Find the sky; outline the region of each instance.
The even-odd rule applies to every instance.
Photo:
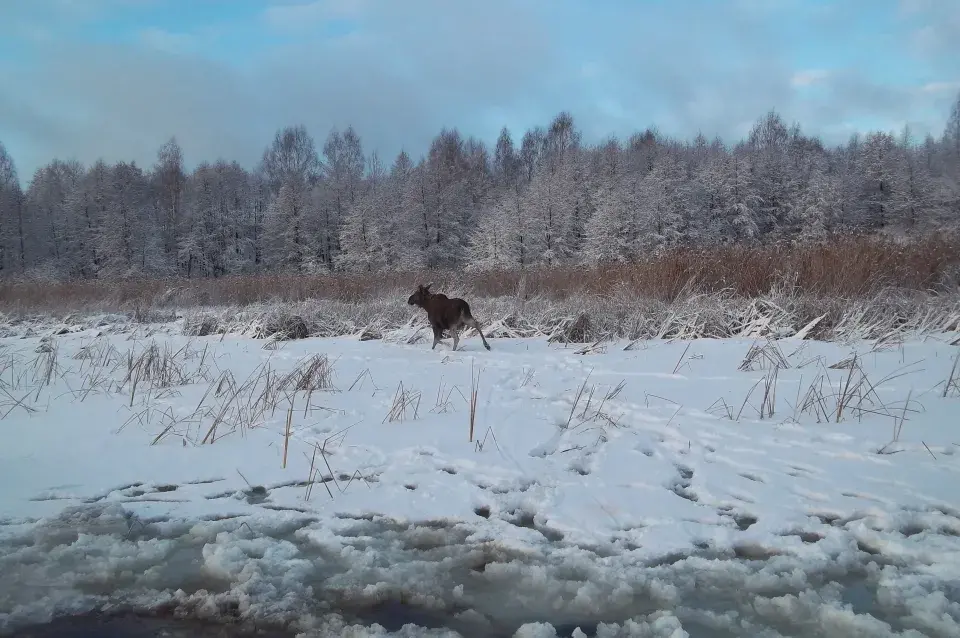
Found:
[[[587,143],[615,135],[623,139],[652,125],[665,134],[691,139],[699,132],[733,142],[743,137],[758,118],[771,109],[830,144],[844,142],[854,131],[898,131],[907,123],[916,135],[939,135],[960,89],[960,0],[0,0],[0,139],[14,159],[23,182],[51,159],[130,161],[152,167],[159,147],[173,135],[183,148],[187,167],[225,157],[252,169],[280,127],[304,124],[320,149],[329,131],[354,126],[368,152],[375,149],[387,165],[402,148],[417,159],[443,126],[494,143],[501,127],[508,126],[516,143],[528,127],[547,124],[560,110],[569,110]]]

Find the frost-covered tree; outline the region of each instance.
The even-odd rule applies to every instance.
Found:
[[[449,268],[459,266],[463,260],[463,251],[468,235],[468,225],[472,220],[474,209],[468,183],[470,165],[465,142],[457,129],[444,129],[432,142],[425,160],[416,169],[410,183],[410,201],[418,211],[417,224],[420,228],[419,244],[423,257],[423,265],[429,268]]]
[[[319,159],[314,141],[303,125],[285,127],[277,132],[272,143],[264,152],[258,171],[262,173],[271,195],[264,219],[264,261],[271,267],[286,271],[299,272],[310,270],[317,261],[326,262],[330,259],[329,252],[323,252],[323,246],[329,246],[333,240],[326,241],[326,237],[317,237],[317,211],[323,200],[315,188],[320,178],[323,167]]]
[[[812,174],[804,190],[798,206],[801,224],[799,235],[799,240],[816,241],[826,238],[835,226],[835,218],[839,209],[842,193],[837,176],[818,170]]]
[[[267,246],[267,262],[274,269],[285,272],[300,273],[311,270],[314,263],[305,226],[308,214],[307,210],[310,204],[309,192],[302,188],[298,188],[296,182],[289,182],[282,185],[276,198],[272,201],[266,220]]]
[[[321,168],[314,141],[303,125],[289,126],[277,131],[271,145],[264,151],[261,161],[261,169],[273,194],[277,195],[284,184],[297,184],[298,188],[305,188],[315,182],[320,173]]]
[[[182,222],[184,193],[187,179],[184,169],[184,162],[182,150],[175,137],[171,137],[158,151],[152,175],[152,188],[155,212],[155,222],[160,233],[162,247],[167,259],[171,259],[177,248],[178,233]]]
[[[657,161],[653,169],[642,179],[640,185],[637,210],[638,247],[645,250],[679,245],[682,241],[687,224],[686,213],[689,207],[690,194],[684,179],[684,170],[678,159],[673,154],[663,154]]]
[[[134,276],[157,271],[162,263],[159,238],[154,224],[150,201],[148,180],[143,171],[134,163],[120,162],[112,167],[107,177],[106,190],[95,238],[99,260],[98,276],[106,278]]]
[[[560,265],[570,256],[565,240],[567,220],[573,208],[572,173],[572,166],[564,162],[555,167],[543,166],[534,174],[534,178],[525,191],[525,196],[520,208],[526,213],[529,240],[527,244],[531,262],[546,265]]]
[[[508,128],[504,126],[500,132],[495,147],[493,163],[493,182],[498,189],[509,189],[515,184],[519,177],[520,171],[520,161],[515,150],[512,137]]]
[[[490,197],[492,201],[485,204],[480,212],[476,214],[476,222],[471,224],[466,254],[466,259],[470,269],[500,269],[523,268],[531,263],[532,245],[531,229],[526,197],[528,182],[523,166],[522,157],[516,152],[508,129],[503,127],[497,141],[492,168]],[[533,136],[529,133],[525,137],[529,154]]]
[[[576,129],[572,118],[567,112],[561,112],[554,119],[542,139],[541,148],[535,156],[537,164],[533,171],[522,208],[525,212],[530,241],[531,262],[547,265],[562,264],[575,256],[576,233],[582,233],[583,221],[578,215],[580,202],[578,189],[582,182],[582,176],[579,171],[580,153],[580,134]],[[525,137],[525,143],[532,145],[539,135],[533,133]]]
[[[217,276],[223,272],[219,236],[221,230],[217,228],[218,214],[218,197],[215,170],[210,164],[204,162],[199,165],[189,179],[186,186],[186,215],[183,221],[178,244],[178,262],[187,277]]]
[[[14,161],[7,151],[4,145],[0,141],[0,275],[6,274],[12,270],[22,271],[25,266],[25,255],[24,236],[22,230],[22,194]]]
[[[247,190],[251,199],[249,203],[249,214],[245,228],[245,239],[249,245],[253,261],[251,268],[255,271],[265,268],[265,256],[267,237],[266,227],[270,200],[270,191],[268,179],[261,169],[248,175],[246,180]]]
[[[366,186],[363,192],[351,206],[341,227],[339,241],[340,251],[336,257],[336,263],[339,268],[350,271],[369,272],[380,270],[387,264],[387,255],[384,249],[385,227],[386,219],[383,213],[389,202],[389,194],[387,176],[379,159],[374,153],[369,163],[370,169]]]
[[[544,150],[545,132],[541,127],[536,127],[525,132],[521,142],[521,147],[518,156],[520,178],[529,183],[533,180],[534,173],[541,162]]]
[[[476,227],[470,237],[466,252],[467,265],[468,270],[481,270],[510,269],[522,265],[519,255],[517,239],[523,234],[515,226],[515,220],[508,202],[499,202],[481,213]]]
[[[56,160],[37,170],[27,190],[25,204],[26,214],[25,228],[33,267],[42,271],[44,276],[54,278],[69,276],[73,262],[78,239],[75,235],[82,229],[75,218],[75,210],[72,205],[74,193],[78,188],[85,171],[79,162]]]
[[[256,237],[258,231],[252,227],[256,222],[250,176],[237,163],[220,160],[213,164],[201,163],[187,181],[184,208],[184,214],[178,246],[178,261],[181,270],[188,276],[219,276],[253,271],[256,254],[252,239]]]
[[[0,145],[0,276],[82,278],[132,275],[201,277],[260,272],[374,271],[384,269],[523,268],[564,264],[627,261],[673,246],[793,240],[806,241],[852,231],[915,234],[960,227],[960,95],[942,131],[914,137],[909,132],[864,131],[830,147],[772,111],[758,118],[745,140],[725,142],[699,134],[689,140],[674,139],[650,127],[621,140],[611,137],[585,144],[570,113],[561,112],[544,125],[533,125],[516,138],[505,126],[491,142],[443,128],[417,159],[402,151],[385,171],[373,153],[365,154],[359,133],[351,127],[330,130],[319,155],[306,126],[278,128],[257,166],[247,168],[227,159],[212,162],[199,158],[198,168],[187,170],[177,138],[169,138],[146,173],[133,163],[89,165],[53,158],[21,185],[11,156]]]
[[[938,207],[936,188],[932,181],[932,177],[925,166],[921,151],[915,144],[909,126],[905,126],[901,133],[896,150],[895,166],[899,174],[895,180],[899,187],[893,195],[896,216],[895,225],[904,232],[911,233],[921,230],[925,218],[930,221],[940,217]]]
[[[951,161],[955,167],[960,167],[960,91],[953,104],[947,120],[943,135],[943,143],[945,154]]]
[[[587,222],[585,230],[585,240],[581,255],[584,262],[594,264],[631,261],[638,256],[638,242],[639,234],[638,221],[639,205],[635,189],[628,179],[609,184],[596,194],[596,211]]]
[[[896,163],[896,142],[890,133],[872,133],[866,137],[859,156],[861,209],[860,223],[869,228],[883,230],[896,220],[900,213],[900,206],[903,200],[901,190],[902,174],[898,174]]]
[[[419,229],[416,211],[409,198],[412,192],[411,183],[414,172],[414,165],[409,155],[401,150],[394,160],[385,178],[382,193],[382,258],[386,266],[393,268],[417,268],[421,262],[421,255],[417,239]]]
[[[323,168],[323,181],[314,193],[315,207],[319,213],[312,228],[316,250],[316,259],[328,268],[332,268],[340,249],[340,233],[342,225],[361,195],[366,160],[363,153],[361,139],[352,127],[348,127],[342,134],[335,129],[330,132],[323,148],[324,161]]]
[[[759,219],[763,217],[763,198],[755,192],[755,185],[750,178],[749,159],[735,152],[726,159],[723,187],[723,218],[730,236],[735,240],[754,240],[761,232]]]
[[[792,221],[790,164],[788,154],[791,135],[787,126],[775,111],[771,111],[756,122],[748,137],[749,162],[752,178],[751,188],[758,198],[758,209],[754,211],[759,232],[765,234],[779,234],[779,229]]]

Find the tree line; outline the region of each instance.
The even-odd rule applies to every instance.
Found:
[[[772,111],[757,120],[747,138],[729,146],[717,139],[676,140],[649,129],[622,140],[612,137],[593,145],[584,144],[571,114],[561,111],[546,127],[534,126],[517,139],[504,127],[492,148],[475,137],[463,136],[456,128],[441,130],[417,161],[402,151],[387,166],[375,152],[365,153],[360,136],[352,127],[330,131],[320,149],[303,125],[280,128],[253,171],[230,160],[204,161],[187,173],[181,148],[173,137],[159,149],[154,165],[146,169],[133,162],[83,164],[59,158],[36,170],[23,191],[13,160],[0,142],[0,277],[26,277],[59,280],[140,276],[212,277],[263,272],[300,273],[454,268],[507,269],[534,266],[629,262],[672,247],[779,241],[817,241],[838,233],[922,234],[960,224],[960,95],[940,137],[916,138],[909,130],[855,134],[845,144],[829,147]]]

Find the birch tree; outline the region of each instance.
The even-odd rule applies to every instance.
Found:
[[[316,206],[320,212],[313,231],[318,248],[317,257],[325,267],[332,268],[340,248],[339,241],[341,226],[360,196],[365,164],[361,140],[352,127],[348,127],[342,134],[336,130],[331,131],[324,145],[323,183],[316,193]]]
[[[182,224],[184,194],[187,178],[184,170],[182,150],[175,137],[171,137],[159,150],[152,174],[155,215],[155,221],[161,236],[161,246],[168,259],[172,259],[177,248],[179,230]]]

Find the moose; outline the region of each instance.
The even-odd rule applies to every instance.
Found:
[[[408,304],[418,306],[427,312],[428,320],[433,330],[434,338],[432,349],[440,342],[444,330],[449,330],[453,338],[453,351],[457,350],[459,339],[458,331],[461,327],[466,326],[476,329],[479,334],[486,349],[490,351],[490,347],[485,338],[478,322],[472,315],[469,304],[461,298],[449,298],[441,293],[433,293],[429,290],[433,283],[424,286],[419,284],[416,291],[408,299]]]

